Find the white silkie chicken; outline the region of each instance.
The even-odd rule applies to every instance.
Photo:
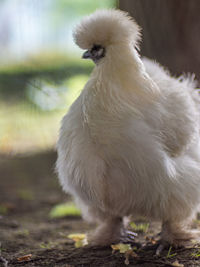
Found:
[[[83,58],[91,58],[96,64],[89,80],[79,96],[63,119],[57,146],[58,152],[57,167],[59,178],[64,190],[72,195],[82,210],[84,218],[90,221],[99,223],[99,226],[90,238],[89,242],[94,245],[107,245],[119,241],[124,234],[123,227],[123,218],[129,215],[138,216],[144,216],[150,219],[161,221],[162,225],[161,240],[174,245],[182,245],[194,237],[193,232],[186,229],[187,224],[191,222],[200,202],[200,149],[199,126],[199,100],[192,77],[176,79],[172,77],[160,66],[156,63],[147,59],[141,60],[137,51],[140,34],[139,27],[127,13],[117,10],[99,10],[84,19],[76,29],[74,33],[74,39],[78,46],[88,50],[83,54]]]

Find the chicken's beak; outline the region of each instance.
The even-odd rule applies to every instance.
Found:
[[[90,50],[87,50],[87,51],[83,53],[82,57],[83,59],[87,59],[92,57]]]

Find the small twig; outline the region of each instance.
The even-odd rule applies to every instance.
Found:
[[[0,244],[0,262],[2,262],[4,267],[8,267],[8,261],[2,256],[1,249],[2,249],[1,246],[1,241]]]

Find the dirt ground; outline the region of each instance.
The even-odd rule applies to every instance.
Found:
[[[44,153],[17,157],[0,156],[0,246],[0,266],[46,266],[50,267],[95,266],[107,266],[112,267],[125,266],[125,256],[117,251],[113,253],[111,247],[99,248],[91,248],[89,247],[75,248],[72,240],[67,237],[69,233],[84,233],[88,231],[93,227],[87,224],[79,217],[67,217],[60,219],[49,219],[49,212],[54,205],[64,202],[70,198],[64,194],[61,189],[54,173],[54,167],[56,156],[56,152],[48,152]],[[157,243],[151,238],[159,233],[160,229],[158,224],[151,223],[147,233],[139,232],[136,241],[140,243],[141,247],[135,250],[137,256],[129,258],[129,266],[143,266],[147,267],[160,266],[175,266],[179,267],[188,266],[200,266],[200,246],[178,249],[164,250],[159,257],[155,256],[155,251]],[[30,257],[25,256],[31,254]],[[197,220],[196,224],[200,223]]]

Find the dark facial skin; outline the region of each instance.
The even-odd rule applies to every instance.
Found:
[[[103,58],[105,55],[105,48],[100,45],[96,45],[96,44],[89,50],[88,50],[85,52],[84,53],[82,57],[82,58],[87,59],[88,59],[88,58],[93,60],[96,65],[102,57]]]

